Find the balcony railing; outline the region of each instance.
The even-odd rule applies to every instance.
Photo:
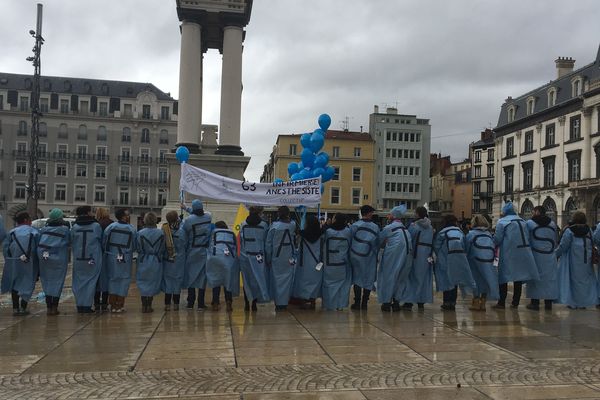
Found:
[[[94,154],[93,157],[94,160],[99,161],[109,161],[109,155],[105,154]]]
[[[136,159],[138,163],[145,163],[150,164],[152,161],[152,157],[143,155],[141,156],[137,156],[137,158]]]
[[[129,155],[119,155],[118,158],[119,162],[124,162],[128,163],[132,161],[132,157]]]
[[[90,153],[73,153],[72,155],[71,153],[71,158],[75,160],[82,160],[80,161],[87,160],[91,160],[93,157],[94,156]]]

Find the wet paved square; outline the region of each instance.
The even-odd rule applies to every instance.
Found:
[[[162,295],[155,298],[153,314],[141,314],[136,289],[132,287],[124,314],[78,315],[67,289],[57,317],[46,317],[44,304],[32,304],[30,316],[14,318],[3,295],[0,312],[0,399],[144,399],[148,398],[221,399],[554,399],[600,398],[600,311],[593,309],[573,311],[557,305],[553,311],[533,312],[522,307],[518,310],[470,312],[466,302],[460,303],[455,313],[439,311],[439,305],[427,305],[424,312],[382,313],[374,302],[367,312],[307,311],[291,307],[289,312],[275,313],[272,305],[260,305],[257,313],[244,313],[242,299],[235,299],[233,313],[189,310],[163,312]]]

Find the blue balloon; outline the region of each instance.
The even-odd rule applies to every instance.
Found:
[[[313,177],[318,177],[324,174],[325,173],[325,169],[320,167],[317,167],[312,170]]]
[[[294,181],[300,180],[303,179],[302,175],[299,171],[298,173],[296,173],[291,176],[291,180]]]
[[[315,155],[310,149],[306,148],[302,151],[301,156],[302,161],[304,168],[308,167],[309,169],[313,166],[315,158]]]
[[[298,167],[298,169],[299,171],[303,169],[304,169],[304,165],[301,161],[297,163]]]
[[[297,163],[295,162],[290,162],[288,165],[288,172],[289,176],[291,176],[300,170]]]
[[[314,163],[314,168],[324,168],[327,164],[328,161],[326,157],[323,156],[323,153],[319,153],[316,157]]]
[[[274,181],[274,183],[283,183],[284,181],[284,180],[280,178],[276,178]]]
[[[331,124],[331,117],[327,114],[321,114],[318,118],[318,123],[320,127],[323,131],[327,131],[329,127]]]
[[[301,135],[300,142],[304,149],[305,148],[309,148],[310,145],[311,133],[305,133]]]
[[[181,163],[187,162],[189,160],[189,156],[190,154],[189,149],[185,146],[179,146],[176,151],[176,156],[177,160]]]
[[[317,129],[313,134],[310,140],[310,147],[312,151],[316,153],[317,152],[323,147],[325,141],[325,137],[320,129]]]
[[[331,166],[329,166],[325,171],[322,177],[322,181],[325,182],[327,182],[331,180],[335,174],[335,171],[333,167]]]

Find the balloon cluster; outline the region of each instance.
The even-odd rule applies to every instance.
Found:
[[[292,181],[321,177],[323,183],[332,179],[335,173],[334,167],[328,166],[330,157],[328,153],[321,151],[324,145],[326,132],[332,122],[330,116],[326,114],[321,114],[318,119],[319,128],[310,133],[305,133],[301,135],[300,142],[303,148],[300,162],[292,162],[288,164],[288,173]],[[323,192],[323,185],[320,190]]]

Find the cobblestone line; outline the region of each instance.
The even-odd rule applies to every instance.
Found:
[[[154,370],[150,371],[70,373],[10,375],[0,376],[0,399],[100,399],[141,398],[167,396],[187,396],[224,393],[324,390],[414,387],[469,385],[515,385],[600,384],[600,360],[587,360],[565,359],[545,361],[476,361],[417,363],[388,363],[345,365],[290,365],[232,368]]]

